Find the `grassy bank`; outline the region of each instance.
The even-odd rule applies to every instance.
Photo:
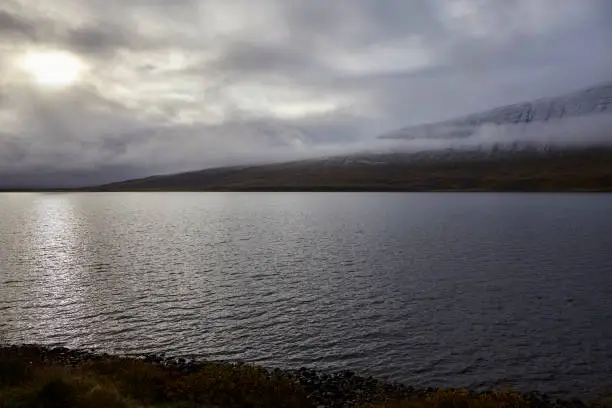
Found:
[[[124,358],[63,349],[52,349],[36,346],[0,347],[0,408],[19,407],[161,407],[169,408],[212,407],[368,407],[480,408],[499,407],[516,408],[573,407],[584,406],[579,402],[551,400],[541,394],[522,394],[510,392],[471,393],[465,390],[418,390],[408,387],[356,376],[349,372],[327,375],[304,369],[293,371],[273,370],[242,364],[197,363],[179,359],[167,359],[155,357],[137,358]]]

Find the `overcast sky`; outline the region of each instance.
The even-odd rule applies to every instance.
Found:
[[[0,185],[31,182],[33,173],[39,179],[78,183],[281,158],[291,158],[350,146],[402,126],[449,118],[503,104],[563,93],[612,79],[612,0],[51,0],[2,0],[0,7]],[[45,75],[75,67],[47,56],[61,55],[72,64],[78,61],[78,74],[60,85],[45,83]]]

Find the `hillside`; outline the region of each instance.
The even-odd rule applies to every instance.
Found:
[[[565,95],[495,108],[488,111],[446,121],[409,127],[381,136],[380,139],[393,139],[393,148],[384,153],[365,153],[266,165],[218,168],[171,175],[157,176],[103,185],[93,189],[107,191],[148,190],[224,191],[229,190],[266,191],[282,190],[293,191],[429,191],[436,190],[461,191],[612,191],[612,140],[609,131],[612,120],[612,82]],[[495,125],[486,129],[482,125]]]
[[[97,191],[612,191],[612,148],[592,148],[579,150],[523,151],[519,153],[510,153],[503,151],[490,151],[484,152],[468,151],[460,152],[449,150],[435,153],[425,152],[413,154],[395,153],[364,156],[337,157],[323,160],[309,160],[272,165],[220,168],[170,175],[157,176],[109,184],[90,189]]]

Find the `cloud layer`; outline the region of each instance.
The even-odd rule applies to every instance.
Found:
[[[449,118],[503,104],[561,93],[611,79],[612,5],[608,0],[515,0],[502,2],[491,0],[336,0],[236,0],[231,2],[216,0],[4,0],[0,6],[0,185],[35,179],[57,183],[86,182],[222,165],[313,156],[344,146],[349,151],[381,133],[407,125]],[[69,87],[52,89],[39,86],[17,64],[24,53],[42,50],[66,51],[78,57],[86,67],[80,81]]]

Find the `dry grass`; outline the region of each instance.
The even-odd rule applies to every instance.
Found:
[[[51,350],[35,346],[13,347],[0,347],[0,408],[71,408],[125,408],[148,407],[168,408],[215,407],[272,407],[305,408],[320,405],[309,401],[304,390],[291,375],[280,370],[269,370],[245,364],[223,364],[209,363],[196,366],[174,365],[165,365],[158,361],[148,362],[140,359],[65,353],[56,354]],[[442,389],[429,392],[416,391],[400,399],[391,391],[382,397],[388,401],[378,404],[362,404],[360,408],[585,408],[581,403],[537,400],[525,395],[509,391],[475,394],[463,389]]]
[[[16,355],[14,350],[0,349],[0,408],[35,407],[101,407],[306,407],[310,406],[301,387],[280,371],[269,372],[261,368],[248,365],[218,364],[205,364],[193,372],[182,371],[175,367],[168,367],[135,359],[109,357],[102,359],[72,363],[43,358],[34,351],[22,350]]]

